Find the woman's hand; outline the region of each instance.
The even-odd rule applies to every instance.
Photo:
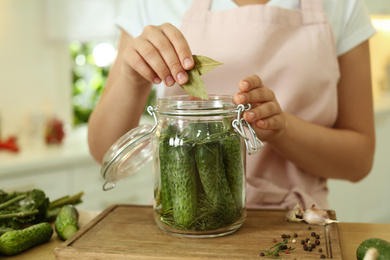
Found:
[[[243,113],[244,119],[253,127],[256,132],[259,139],[263,141],[270,141],[279,135],[284,131],[286,124],[286,120],[283,112],[274,94],[271,90],[264,86],[260,78],[256,74],[243,79],[239,83],[239,88],[240,92],[234,95],[234,101],[237,105],[250,103],[251,109]]]
[[[166,23],[159,26],[147,26],[139,37],[135,38],[127,47],[123,56],[125,67],[130,75],[134,77],[134,72],[145,79],[156,84],[160,84],[162,80],[166,86],[172,86],[176,83],[183,84],[188,81],[188,76],[185,70],[190,70],[194,65],[194,61],[188,43],[182,34],[177,28],[170,24]]]

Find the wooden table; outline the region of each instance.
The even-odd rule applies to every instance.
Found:
[[[378,237],[390,241],[390,224],[379,224],[357,223],[337,223],[338,227],[343,257],[344,260],[356,260],[356,250],[360,243],[364,240],[371,237]],[[55,260],[54,249],[62,244],[55,233],[49,242],[31,249],[26,252],[16,256],[10,257],[1,257],[1,259],[18,260],[26,259],[33,260]],[[80,225],[83,226],[85,225],[98,215],[98,212],[80,212]]]

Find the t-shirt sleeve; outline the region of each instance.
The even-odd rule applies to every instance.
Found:
[[[337,45],[337,53],[339,56],[347,52],[366,40],[368,40],[376,32],[371,22],[368,10],[367,9],[362,0],[354,0],[346,9],[346,13],[344,22],[341,26],[340,39]]]
[[[147,8],[150,1],[145,0],[141,1],[137,0],[126,0],[121,2],[119,14],[115,20],[115,24],[134,38],[138,36],[142,33],[143,28],[149,23],[148,18]]]
[[[115,21],[116,25],[128,33],[134,38],[139,36],[147,25],[160,25],[164,23],[169,23],[179,28],[184,12],[189,8],[191,1],[189,0],[148,0],[123,0],[121,3],[119,13]]]

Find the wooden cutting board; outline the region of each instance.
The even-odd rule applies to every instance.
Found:
[[[283,242],[281,234],[298,234],[295,245],[289,241],[288,245],[295,249],[288,254],[281,252],[279,259],[294,259],[298,260],[313,259],[320,259],[321,254],[325,255],[327,259],[342,259],[340,243],[337,224],[322,226],[303,223],[289,222],[285,220],[286,210],[248,210],[246,220],[241,228],[236,232],[226,236],[215,238],[186,238],[174,236],[166,233],[157,226],[153,217],[153,208],[149,206],[123,205],[113,205],[104,211],[65,242],[54,250],[56,259],[102,259],[106,260],[111,259],[119,260],[124,259],[249,259],[270,259],[259,255],[263,251],[275,245],[274,241]],[[310,252],[304,250],[300,241],[311,237],[312,231],[320,236],[320,245]],[[334,211],[328,211],[331,219],[336,219]],[[318,252],[321,247],[322,252]]]

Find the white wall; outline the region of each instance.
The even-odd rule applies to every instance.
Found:
[[[67,43],[49,42],[45,36],[45,7],[44,0],[0,0],[0,105],[1,127],[3,138],[11,134],[19,135],[26,132],[26,128],[31,126],[31,120],[39,121],[43,116],[56,115],[67,123],[71,123],[71,86],[70,63],[67,48]]]
[[[371,173],[364,179],[358,183],[353,183],[345,181],[335,180],[329,180],[329,185],[330,195],[329,197],[331,209],[335,210],[336,214],[338,220],[346,222],[360,222],[383,223],[390,223],[390,205],[389,201],[390,195],[390,187],[389,189],[390,178],[390,112],[376,115],[376,135],[377,139],[374,165]]]

